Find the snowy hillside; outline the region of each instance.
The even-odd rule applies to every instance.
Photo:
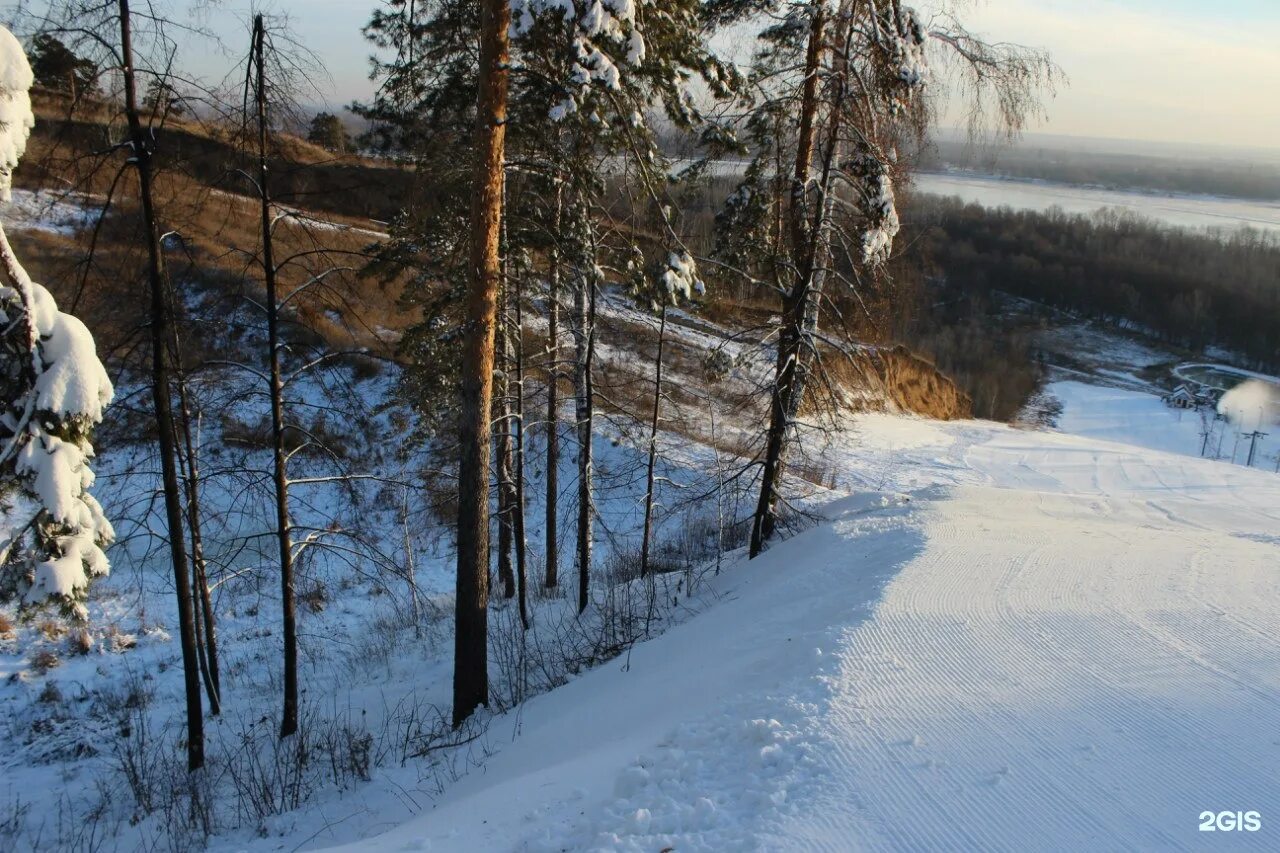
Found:
[[[355,849],[506,850],[779,850],[1196,848],[1204,842],[1196,827],[1202,810],[1258,810],[1264,828],[1230,839],[1244,849],[1275,849],[1267,818],[1280,808],[1273,732],[1280,723],[1280,576],[1280,479],[1269,473],[1066,435],[1022,431],[976,422],[945,424],[869,415],[828,455],[852,485],[876,479],[880,491],[831,500],[824,524],[776,546],[759,561],[731,567],[716,583],[708,611],[494,723],[495,755],[415,819],[374,838],[349,837]],[[352,802],[335,819],[377,807]]]

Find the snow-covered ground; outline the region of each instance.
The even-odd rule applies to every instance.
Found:
[[[1280,813],[1280,781],[1274,776],[1280,701],[1280,476],[1197,458],[1195,414],[1178,417],[1150,394],[1060,381],[1048,389],[1065,403],[1057,432],[1021,430],[985,422],[942,423],[892,415],[861,415],[819,450],[830,485],[809,498],[826,520],[749,562],[731,553],[721,574],[704,582],[664,633],[501,716],[443,775],[417,759],[374,766],[372,781],[323,792],[303,809],[212,840],[214,850],[318,849],[344,843],[351,850],[884,850],[1193,849],[1203,845],[1198,816],[1205,810],[1260,811],[1263,829],[1214,838],[1245,849],[1275,849],[1269,816]],[[381,599],[352,590],[304,624],[330,638],[314,648],[396,642],[372,668],[366,654],[310,660],[309,683],[348,718],[391,719],[398,701],[447,702],[447,642],[433,629],[417,642],[404,633],[373,633]],[[7,764],[7,797],[39,802],[34,783],[91,790],[94,762]],[[145,662],[157,696],[170,703],[180,682],[169,634],[157,627],[135,632],[138,649],[118,656],[127,669]],[[248,674],[272,659],[270,632],[232,657],[238,701],[271,715],[272,703],[258,703]],[[61,684],[87,683],[118,663],[111,653],[69,660],[55,674]],[[237,604],[225,623],[230,638],[261,622]],[[602,439],[604,467],[624,466],[633,448]],[[215,738],[236,738],[242,712],[214,726]],[[634,497],[617,497],[619,515],[605,526],[621,531]],[[40,685],[8,685],[9,710]],[[508,608],[495,612],[495,623],[511,622]],[[107,605],[129,606],[119,589]]]
[[[1062,403],[1063,411],[1058,420],[1058,428],[1066,433],[1107,441],[1114,441],[1172,453],[1199,456],[1205,443],[1204,432],[1213,424],[1215,443],[1222,425],[1213,423],[1212,413],[1168,407],[1154,394],[1120,388],[1099,386],[1077,381],[1061,381],[1049,384],[1045,390]]]
[[[825,524],[777,545],[758,561],[731,567],[715,582],[709,610],[494,723],[495,754],[411,822],[356,844],[349,849],[518,850],[1194,849],[1207,841],[1197,828],[1202,810],[1258,810],[1263,829],[1211,839],[1241,849],[1275,849],[1269,815],[1280,814],[1276,729],[1280,722],[1280,476],[1081,436],[1019,430],[977,422],[939,424],[888,416],[866,416],[826,454],[853,486],[878,481],[880,489],[830,501]]]
[[[1168,406],[1156,394],[1115,387],[1107,387],[1076,381],[1061,381],[1048,384],[1045,390],[1062,404],[1062,413],[1057,420],[1058,429],[1070,434],[1173,453],[1239,463],[1246,462],[1249,440],[1241,438],[1241,430],[1229,422],[1214,418],[1213,411],[1180,409]],[[1269,434],[1257,442],[1255,466],[1273,472],[1276,464],[1276,453],[1280,452],[1280,436]],[[1255,425],[1250,423],[1243,429],[1250,432]]]
[[[11,200],[6,204],[0,206],[0,220],[6,228],[18,230],[33,230],[68,236],[91,226],[97,221],[100,211],[82,194],[62,194],[13,188]]]
[[[1113,190],[1026,179],[1009,179],[973,173],[920,173],[912,180],[918,191],[934,195],[957,196],[965,201],[992,208],[1005,206],[1017,209],[1043,211],[1055,206],[1070,214],[1090,214],[1102,208],[1119,209],[1174,226],[1193,229],[1216,228],[1234,231],[1245,227],[1280,234],[1280,202],[1252,201],[1205,195],[1149,193],[1131,190]]]

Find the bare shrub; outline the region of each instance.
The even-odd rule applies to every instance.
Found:
[[[78,853],[96,853],[114,848],[113,842],[120,830],[121,820],[115,812],[110,788],[99,778],[84,804],[83,796],[73,796],[70,791],[61,793],[54,808],[41,813],[33,814],[28,803],[22,803],[17,797],[8,811],[0,812],[0,842],[9,841],[13,844],[4,849],[54,850]]]
[[[16,849],[16,841],[26,823],[27,817],[30,811],[30,804],[22,801],[20,795],[14,793],[12,801],[6,800],[4,804],[0,809],[0,842],[4,842],[7,849]]]
[[[113,624],[108,626],[105,632],[109,648],[114,652],[121,652],[133,648],[137,645],[137,639],[134,635],[121,631],[117,625]]]
[[[48,679],[37,698],[37,701],[43,704],[56,704],[63,702],[63,696],[56,682]]]
[[[76,627],[70,632],[68,646],[73,654],[83,656],[89,654],[93,649],[95,642],[91,633],[86,627]]]
[[[40,649],[33,654],[30,659],[30,664],[35,671],[42,674],[46,673],[60,665],[60,660],[57,654],[53,650],[47,649]]]
[[[321,613],[327,606],[330,599],[328,590],[325,584],[319,580],[314,580],[298,596],[300,602],[313,614]]]
[[[67,631],[66,626],[62,623],[54,619],[51,618],[42,620],[37,626],[37,631],[49,641],[55,641],[61,638]]]

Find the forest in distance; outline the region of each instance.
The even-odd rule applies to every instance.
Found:
[[[1111,325],[1137,331],[1163,343],[1199,353],[1212,346],[1237,354],[1246,367],[1271,372],[1280,366],[1280,340],[1275,333],[1280,312],[1280,242],[1266,233],[1248,230],[1210,234],[1166,227],[1152,221],[1103,209],[1091,216],[981,208],[953,198],[914,196],[907,220],[920,230],[926,285],[944,292],[985,297],[995,293],[1007,293]]]

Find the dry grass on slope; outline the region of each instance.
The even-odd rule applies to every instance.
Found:
[[[966,419],[972,417],[972,400],[930,361],[901,345],[864,350],[853,356],[829,355],[824,362],[831,386],[841,398],[841,404],[855,411],[897,411],[942,420]]]

